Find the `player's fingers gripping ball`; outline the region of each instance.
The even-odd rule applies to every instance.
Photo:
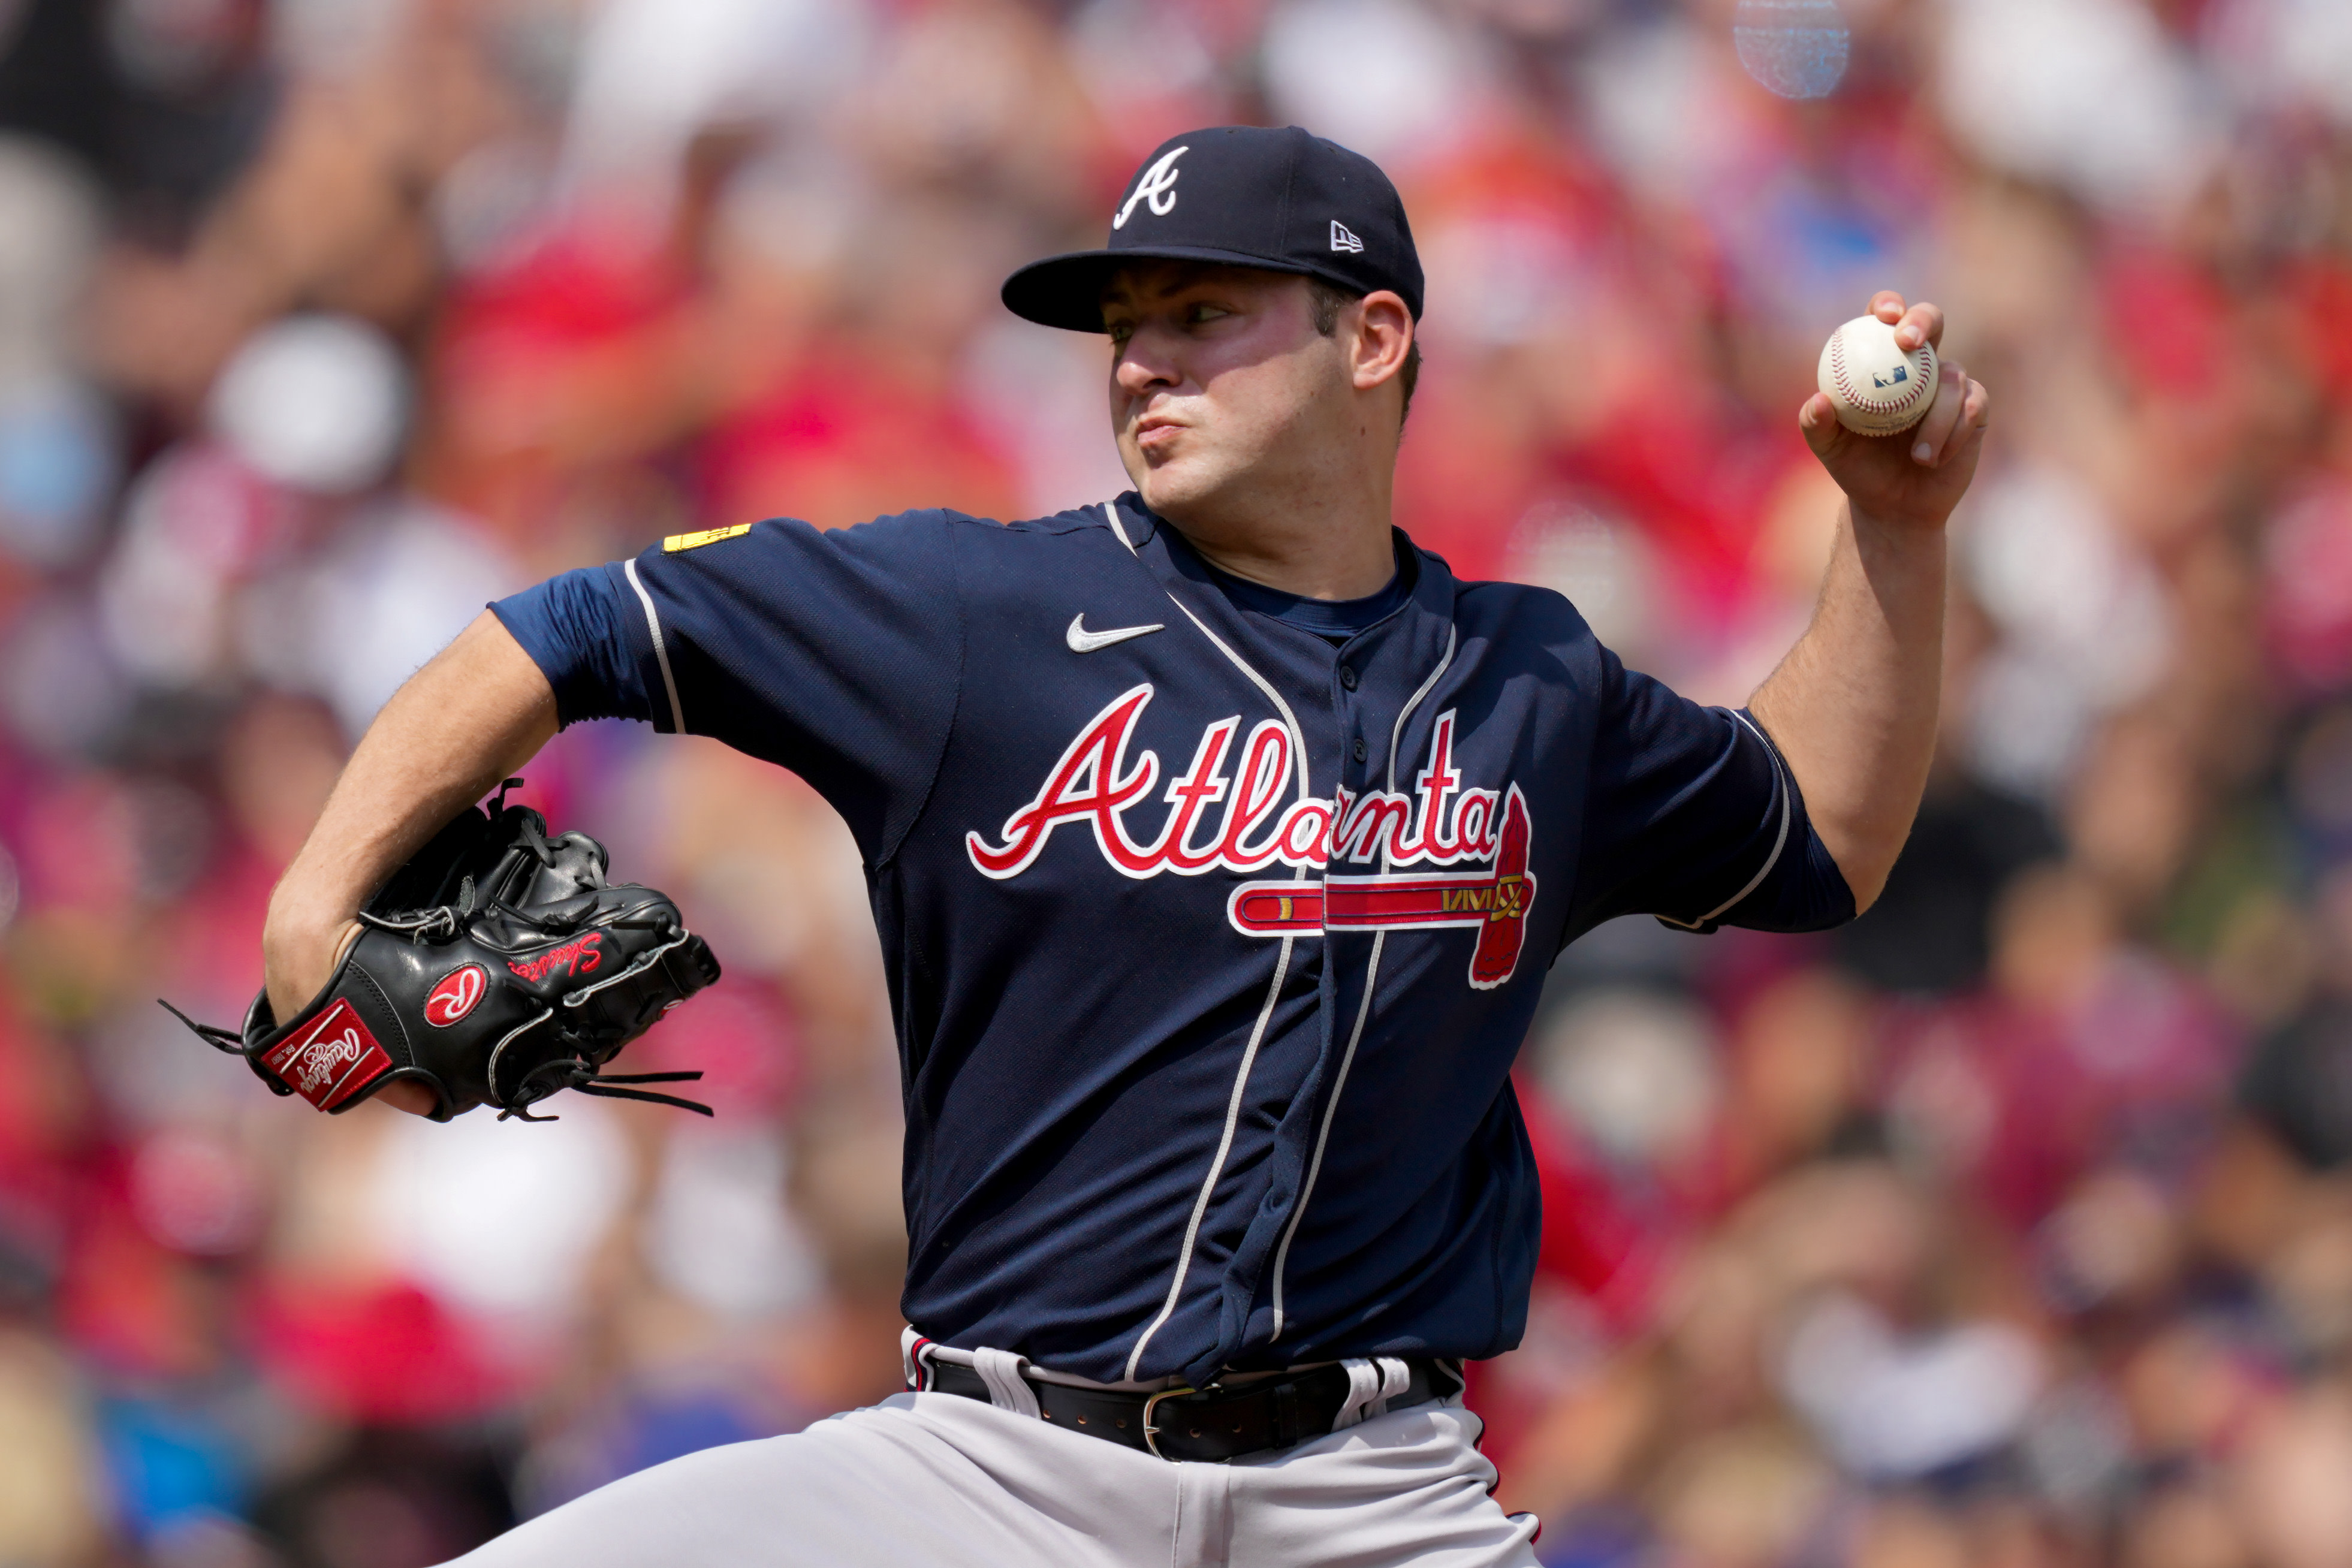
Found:
[[[594,838],[575,831],[551,837],[538,811],[504,804],[504,787],[489,808],[467,807],[393,877],[358,916],[362,927],[323,990],[295,1017],[280,1025],[264,991],[256,997],[237,1032],[182,1019],[216,1047],[242,1055],[277,1094],[299,1094],[324,1111],[343,1112],[394,1080],[421,1081],[437,1097],[433,1118],[443,1121],[483,1103],[531,1121],[530,1105],[562,1089],[672,1104],[709,1114],[708,1107],[633,1086],[699,1079],[699,1071],[608,1076],[602,1068],[674,1005],[717,980],[720,969],[704,941],[687,931],[676,904],[656,889],[606,880],[607,852]]]
[[[1912,428],[1925,417],[1936,401],[1941,371],[1934,344],[1923,341],[1917,349],[1906,353],[1895,341],[1895,327],[1872,314],[1845,322],[1830,337],[1819,362],[1818,383],[1821,393],[1830,399],[1840,423],[1848,430],[1867,437],[1891,436]]]

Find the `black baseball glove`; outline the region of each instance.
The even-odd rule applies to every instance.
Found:
[[[240,1032],[198,1023],[163,1004],[209,1044],[241,1056],[278,1095],[299,1094],[321,1110],[341,1113],[395,1080],[423,1082],[437,1098],[432,1119],[444,1121],[481,1103],[531,1121],[530,1106],[561,1089],[664,1103],[710,1114],[707,1106],[630,1085],[699,1079],[699,1071],[603,1076],[603,1065],[681,1001],[719,979],[719,968],[705,942],[687,931],[676,905],[659,890],[607,881],[604,847],[576,830],[551,838],[539,812],[504,802],[509,780],[488,808],[467,807],[390,879],[357,918],[363,927],[321,993],[292,1021],[277,1023],[266,990],[252,1002]]]

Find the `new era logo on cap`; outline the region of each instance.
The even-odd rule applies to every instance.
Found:
[[[1144,161],[1113,209],[1104,247],[1047,258],[1018,269],[1003,285],[1006,307],[1034,321],[1079,331],[1100,331],[1102,290],[1114,271],[1130,261],[1162,260],[1256,268],[1318,278],[1353,295],[1393,290],[1418,320],[1423,303],[1423,275],[1401,199],[1390,181],[1371,160],[1300,129],[1230,126],[1203,129],[1167,140]]]

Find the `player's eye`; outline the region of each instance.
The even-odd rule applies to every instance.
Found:
[[[1223,307],[1204,301],[1197,301],[1186,306],[1184,312],[1184,320],[1187,325],[1201,325],[1232,315],[1232,311]]]
[[[1134,327],[1132,322],[1125,321],[1113,321],[1106,322],[1106,330],[1115,348],[1123,348],[1133,336]]]

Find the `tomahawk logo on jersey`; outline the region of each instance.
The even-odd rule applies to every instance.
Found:
[[[1010,525],[933,510],[826,533],[789,521],[678,538],[628,563],[560,577],[496,607],[551,681],[565,721],[614,714],[712,736],[801,773],[843,813],[863,850],[900,1035],[908,1120],[908,1321],[945,1344],[1014,1348],[1047,1366],[1102,1381],[1276,1366],[1371,1353],[1486,1357],[1518,1340],[1539,1231],[1533,1167],[1507,1078],[1553,955],[1576,933],[1622,912],[1805,930],[1850,916],[1851,900],[1770,743],[1740,714],[1696,706],[1620,666],[1556,593],[1465,581],[1399,536],[1396,589],[1337,630],[1215,572],[1134,498]]]

